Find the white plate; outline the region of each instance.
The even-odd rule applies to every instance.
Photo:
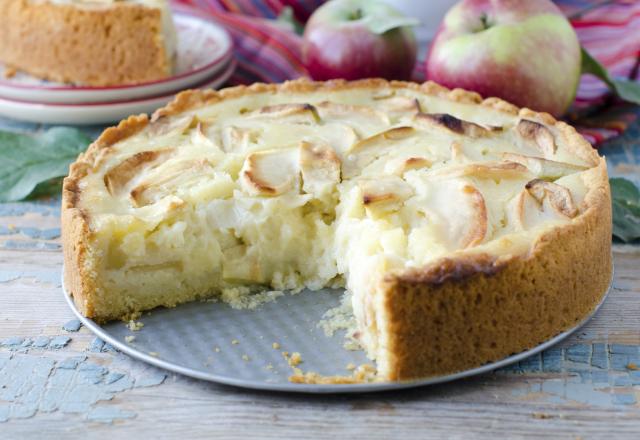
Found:
[[[35,123],[75,125],[105,124],[115,122],[134,114],[145,113],[150,113],[171,101],[176,94],[172,92],[161,96],[114,102],[100,102],[77,104],[47,104],[13,100],[0,98],[0,116]],[[222,71],[198,84],[194,85],[190,88],[217,88],[224,84],[234,71],[236,62],[232,60]]]
[[[598,306],[576,326],[531,349],[482,366],[451,374],[404,382],[383,382],[352,384],[297,384],[287,381],[292,371],[281,351],[299,352],[303,362],[297,366],[305,372],[316,372],[323,375],[349,375],[347,364],[371,363],[361,351],[349,351],[343,348],[344,336],[338,332],[331,337],[326,336],[318,324],[326,311],[339,305],[343,291],[326,289],[315,291],[305,290],[298,294],[288,294],[253,310],[238,310],[219,302],[193,302],[169,309],[160,308],[145,314],[139,319],[144,325],[140,331],[133,332],[121,321],[100,325],[80,314],[71,298],[63,288],[64,295],[74,313],[86,327],[103,340],[132,357],[164,369],[202,380],[254,389],[309,393],[355,393],[408,388],[441,383],[489,372],[525,359],[554,345],[585,324],[597,311],[605,299],[609,289]],[[273,348],[274,341],[279,344],[278,350]]]
[[[5,67],[0,62],[0,98],[41,103],[79,103],[120,101],[162,95],[195,86],[223,69],[232,57],[232,41],[226,30],[211,21],[181,11],[175,13],[174,17],[178,38],[176,66],[174,75],[165,79],[136,85],[103,87],[86,87],[46,81],[31,76],[25,73],[17,73],[13,78],[4,78]]]

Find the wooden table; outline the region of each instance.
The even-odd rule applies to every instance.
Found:
[[[599,313],[581,330],[562,343],[521,363],[495,372],[452,383],[397,392],[344,396],[309,396],[250,391],[212,384],[166,373],[118,353],[82,327],[76,332],[74,318],[61,293],[61,257],[58,200],[0,204],[0,439],[103,436],[114,435],[145,439],[152,431],[155,438],[343,438],[361,436],[368,438],[521,438],[541,436],[556,438],[640,438],[640,246],[614,245],[615,275],[612,292]],[[640,123],[636,123],[627,133],[606,147],[611,174],[625,174],[640,180],[640,149],[634,145],[640,137]],[[35,130],[42,128],[0,119],[0,128]]]

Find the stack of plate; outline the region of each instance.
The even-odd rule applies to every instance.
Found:
[[[89,87],[50,82],[38,79],[24,73],[19,73],[7,79],[4,74],[5,67],[0,63],[0,115],[29,122],[56,124],[105,124],[120,120],[132,114],[149,113],[171,101],[176,93],[185,89],[221,87],[233,72],[235,67],[230,36],[223,28],[212,22],[185,12],[176,12],[174,16],[179,43],[177,51],[175,72],[171,77],[156,81],[134,85],[103,87]]]

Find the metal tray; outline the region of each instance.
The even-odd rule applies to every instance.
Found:
[[[253,389],[308,393],[354,393],[401,389],[441,383],[484,373],[517,362],[552,346],[565,338],[585,324],[599,309],[609,292],[610,288],[594,311],[576,326],[531,349],[489,364],[452,374],[405,382],[382,382],[351,384],[298,384],[287,381],[293,371],[281,352],[299,352],[303,361],[299,366],[304,372],[311,371],[325,375],[351,375],[346,366],[351,363],[357,365],[371,363],[362,351],[349,351],[344,348],[344,333],[338,332],[329,338],[317,324],[326,311],[339,305],[343,290],[303,291],[297,294],[288,294],[252,310],[238,310],[219,302],[194,302],[170,309],[160,308],[145,314],[139,319],[145,326],[138,331],[131,331],[123,321],[100,325],[80,314],[68,293],[63,289],[65,297],[70,307],[83,324],[99,337],[129,356],[167,370],[202,380]],[[273,343],[279,344],[279,348],[274,348]]]

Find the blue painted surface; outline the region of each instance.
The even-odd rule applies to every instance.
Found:
[[[65,323],[62,327],[62,329],[68,332],[78,332],[82,325],[81,321],[77,319],[73,319]]]
[[[58,349],[63,348],[71,341],[71,338],[67,336],[62,335],[60,336],[53,337],[49,345],[50,348]]]
[[[14,271],[0,270],[0,283],[8,282],[19,279],[32,279],[38,282],[51,284],[57,287],[61,287],[61,276],[59,268],[43,268],[40,270],[16,270]]]
[[[120,353],[110,360],[110,365],[118,365],[114,368],[102,364],[104,355],[100,358],[90,357],[86,355],[77,355],[58,360],[43,356],[37,356],[32,353],[23,353],[12,351],[0,351],[0,422],[5,422],[11,419],[28,418],[40,412],[59,411],[65,413],[82,413],[87,420],[110,423],[116,420],[136,417],[136,413],[119,408],[119,405],[99,406],[99,402],[112,400],[116,394],[135,388],[150,387],[162,384],[168,375],[164,371],[135,362]],[[13,346],[20,345],[19,338],[10,338]]]
[[[549,374],[558,373],[561,377],[550,379],[540,379],[541,383],[527,383],[512,392],[517,396],[523,396],[538,392],[546,393],[549,403],[561,403],[576,402],[599,406],[622,405],[633,405],[637,402],[634,392],[640,392],[640,371],[635,370],[640,364],[639,346],[635,345],[594,343],[592,344],[577,344],[564,348],[554,347],[511,366],[498,370],[496,374],[531,374],[538,373]]]

